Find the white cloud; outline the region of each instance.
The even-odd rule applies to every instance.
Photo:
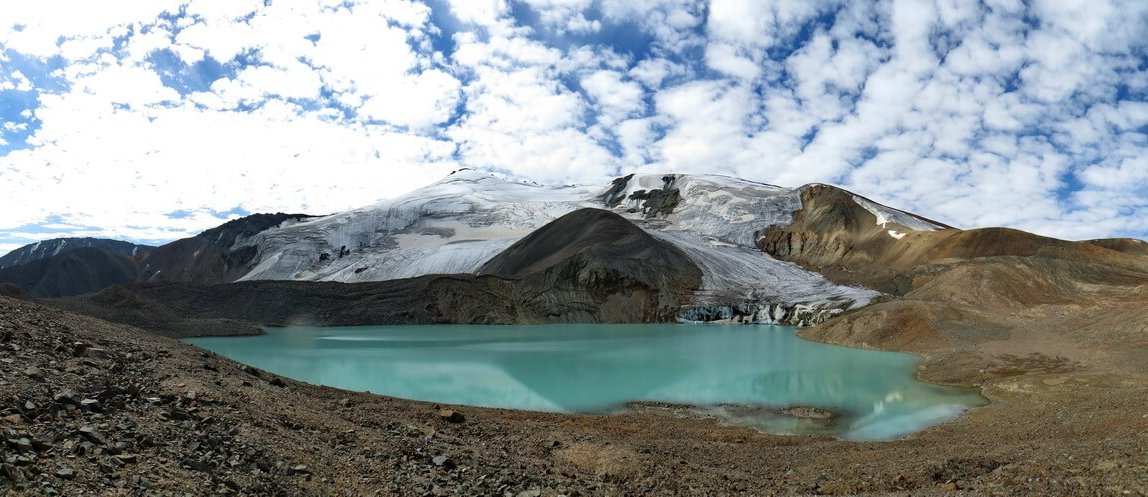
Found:
[[[784,185],[835,181],[880,201],[958,225],[1001,224],[1061,236],[1148,235],[1148,129],[1147,2],[1065,0],[964,2],[957,0],[792,1],[770,0],[521,0],[537,17],[541,30],[521,25],[511,4],[502,0],[449,0],[434,17],[428,4],[411,0],[321,0],[313,3],[212,0],[122,1],[111,5],[53,0],[15,3],[0,11],[0,91],[26,92],[0,123],[0,195],[18,207],[0,212],[0,230],[46,222],[53,214],[83,229],[153,239],[178,236],[219,224],[213,213],[232,209],[324,212],[356,207],[428,182],[459,166],[492,168],[550,183],[602,181],[618,171],[719,172]],[[192,213],[176,221],[167,217],[176,210]]]
[[[459,21],[489,28],[499,25],[510,9],[504,0],[449,0],[451,12]]]
[[[632,81],[623,81],[623,76],[619,72],[603,70],[592,73],[581,80],[581,85],[598,105],[602,115],[611,121],[616,122],[641,110],[643,106],[642,98],[643,92],[640,86]]]

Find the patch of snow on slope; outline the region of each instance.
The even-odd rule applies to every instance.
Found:
[[[876,217],[877,224],[884,227],[889,223],[894,223],[913,230],[920,231],[932,231],[942,229],[945,227],[926,221],[914,215],[873,202],[856,195],[852,195],[853,199],[862,207],[871,213]]]
[[[892,238],[900,240],[901,239],[907,234],[903,233],[902,233],[895,230],[888,230],[887,232]]]

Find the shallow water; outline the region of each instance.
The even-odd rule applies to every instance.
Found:
[[[271,328],[264,336],[188,339],[191,343],[252,366],[310,383],[405,398],[455,404],[562,412],[609,412],[635,400],[699,406],[699,410],[731,422],[757,426],[775,433],[830,433],[852,439],[889,439],[959,416],[965,408],[985,402],[973,392],[925,384],[913,378],[918,359],[913,355],[846,348],[798,339],[793,328],[767,325],[669,325],[407,326],[337,328]],[[777,412],[786,406],[813,406],[839,414],[828,420],[789,417]]]

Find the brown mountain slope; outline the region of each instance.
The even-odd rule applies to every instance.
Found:
[[[856,203],[849,192],[831,186],[818,185],[806,187],[802,193],[803,208],[794,214],[794,222],[788,226],[770,228],[759,238],[759,246],[771,256],[796,263],[819,272],[838,282],[863,285],[896,295],[905,295],[936,275],[969,261],[988,262],[982,259],[997,257],[1034,258],[1038,260],[1060,260],[1072,265],[1069,275],[1087,280],[1139,282],[1148,271],[1148,258],[1137,256],[1138,241],[1122,240],[1098,240],[1083,242],[1072,242],[1045,237],[1009,228],[988,228],[965,230],[914,231],[891,223],[887,226],[879,226],[874,215]],[[1065,290],[1065,280],[1056,282]]]
[[[944,382],[978,383],[1022,372],[1121,371],[1148,374],[1148,257],[1138,254],[1139,242],[1124,240],[1069,242],[1004,228],[966,230],[912,231],[899,226],[878,226],[874,216],[854,202],[850,194],[836,188],[816,186],[803,191],[803,205],[791,225],[766,230],[759,243],[768,254],[816,270],[839,282],[866,285],[893,294],[890,298],[802,332],[803,336],[819,340],[865,347],[916,351],[927,356],[925,377]],[[891,229],[904,236],[898,239],[887,232]]]

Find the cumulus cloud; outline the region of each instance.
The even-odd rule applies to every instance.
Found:
[[[427,4],[418,0],[285,2],[203,0],[121,1],[112,6],[77,0],[57,0],[6,5],[0,16],[0,194],[11,200],[0,216],[0,248],[53,235],[86,234],[162,242],[214,226],[229,216],[261,211],[328,212],[358,207],[433,181],[459,166],[486,168],[551,183],[599,182],[629,171],[719,173],[792,186],[813,182],[837,183],[885,203],[960,226],[1005,225],[1061,237],[1148,236],[1148,37],[1148,3],[1120,1],[963,2],[954,0],[783,1],[717,0],[452,0]]]

